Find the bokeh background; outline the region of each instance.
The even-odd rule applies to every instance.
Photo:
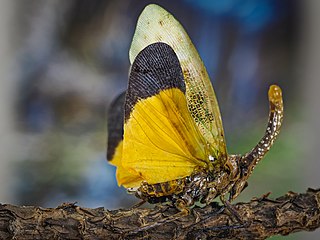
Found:
[[[320,30],[320,1],[314,0],[301,1],[295,0],[197,0],[154,1],[140,0],[71,0],[67,1],[59,0],[2,0],[0,4],[0,72],[1,76],[0,101],[0,202],[48,207],[54,207],[64,202],[77,202],[80,206],[93,207],[103,206],[110,209],[130,206],[138,201],[118,187],[115,180],[115,169],[105,161],[107,126],[107,111],[110,101],[126,88],[129,64],[128,51],[138,15],[148,3],[158,3],[172,13],[186,29],[202,57],[213,83],[221,111],[229,153],[246,153],[256,144],[264,132],[268,113],[267,91],[270,84],[277,83],[283,88],[285,107],[285,119],[279,139],[269,153],[257,167],[249,181],[249,186],[241,195],[238,201],[245,201],[271,191],[274,198],[290,191],[303,192],[309,187],[318,188],[320,180],[319,172],[320,168],[320,93]],[[272,239],[319,239],[320,231],[309,233],[299,233],[286,237],[276,237]]]

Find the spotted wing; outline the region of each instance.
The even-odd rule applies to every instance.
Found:
[[[168,12],[159,6],[152,3],[146,7],[141,14],[138,20],[129,54],[131,64],[133,62],[140,51],[150,44],[157,42],[162,42],[166,43],[172,47],[178,58],[181,66],[186,86],[186,95],[188,108],[198,128],[205,139],[208,145],[211,149],[212,154],[216,161],[215,164],[219,167],[225,163],[227,153],[221,116],[215,94],[206,70],[203,63],[189,37],[179,22]]]

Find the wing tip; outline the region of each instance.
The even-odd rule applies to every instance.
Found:
[[[169,12],[162,7],[156,4],[152,3],[152,4],[147,5],[142,11],[138,18],[131,45],[130,44],[129,57],[130,63],[132,64],[137,54],[135,43],[136,38],[139,38],[140,31],[137,29],[145,29],[145,25],[147,25],[151,23],[156,19],[160,18],[164,15],[168,14],[172,15]],[[153,41],[149,43],[156,42],[157,41]]]
[[[151,3],[152,4],[148,4],[143,10],[142,13],[141,13],[139,18],[143,15],[149,12],[155,11],[155,10],[159,11],[159,10],[163,11],[167,11],[165,9],[157,4]]]

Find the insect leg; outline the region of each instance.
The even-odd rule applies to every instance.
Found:
[[[147,200],[142,200],[132,206],[131,208],[138,208],[147,202],[145,201]]]
[[[231,214],[233,216],[234,216],[239,223],[243,224],[243,222],[242,218],[237,211],[231,204],[229,200],[225,199],[225,196],[223,195],[221,195],[220,198],[225,207],[226,207]]]

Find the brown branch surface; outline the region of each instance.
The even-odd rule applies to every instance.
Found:
[[[284,235],[299,231],[311,231],[320,227],[320,190],[308,189],[306,193],[300,194],[289,192],[285,195],[274,200],[269,199],[267,195],[252,200],[248,203],[240,203],[233,205],[242,219],[242,224],[227,210],[215,205],[199,208],[194,208],[189,215],[177,218],[172,221],[168,221],[168,217],[177,214],[177,210],[167,206],[157,206],[153,209],[144,209],[140,208],[110,211],[103,208],[90,209],[77,206],[73,204],[64,204],[56,208],[44,208],[28,206],[16,206],[8,204],[0,205],[0,239],[129,239],[262,239],[279,234]],[[147,229],[140,228],[158,222],[157,226]]]

